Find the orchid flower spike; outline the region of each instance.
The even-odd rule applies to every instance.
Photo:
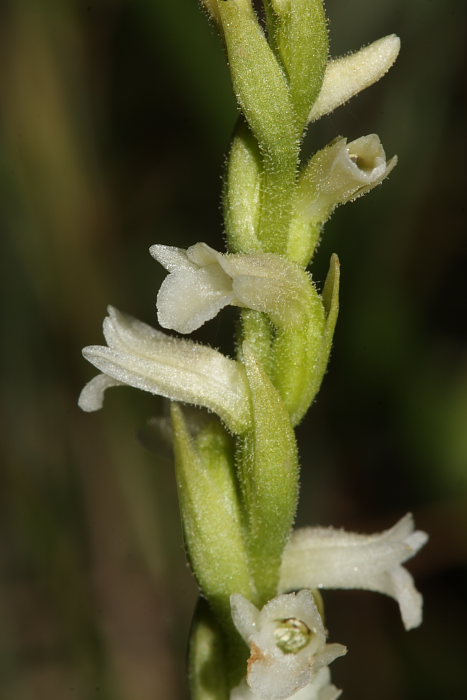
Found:
[[[310,590],[302,590],[297,593],[279,595],[267,603],[260,612],[250,601],[238,594],[231,596],[231,605],[233,621],[239,632],[250,648],[250,657],[248,663],[247,683],[254,697],[264,700],[287,700],[314,682],[319,685],[320,681],[316,681],[318,672],[338,657],[346,654],[346,648],[340,644],[326,644],[326,631]],[[310,698],[321,696],[312,694],[310,689]],[[309,696],[304,694],[303,700]]]
[[[352,97],[376,82],[386,74],[396,60],[400,50],[400,38],[393,34],[382,38],[355,52],[339,58],[330,60],[327,64],[321,89],[319,94],[311,109],[308,121],[312,122],[329,113],[346,102]]]
[[[102,407],[105,389],[114,386],[127,385],[175,400],[205,407],[217,413],[233,432],[243,432],[249,424],[249,405],[247,384],[240,364],[226,357],[216,350],[193,342],[172,337],[155,329],[144,323],[109,306],[103,326],[104,335],[108,346],[91,346],[83,348],[83,356],[102,372],[91,380],[82,390],[78,402],[83,411],[95,411]]]
[[[204,243],[198,243],[185,250],[171,246],[151,245],[150,254],[170,272],[162,284],[157,297],[158,319],[161,326],[183,333],[190,333],[214,317],[224,306],[233,305],[253,309],[267,313],[275,324],[281,326],[299,325],[305,320],[311,297],[316,294],[308,274],[297,265],[278,255],[271,253],[233,254],[221,254]]]
[[[391,528],[381,533],[372,535],[362,535],[329,528],[303,528],[294,532],[284,551],[279,590],[284,591],[305,588],[316,588],[345,589],[356,588],[384,593],[392,597],[398,602],[405,629],[417,627],[422,622],[422,597],[415,588],[412,575],[401,565],[415,555],[428,539],[426,532],[414,530],[413,516],[409,513]]]
[[[334,685],[330,683],[330,673],[329,669],[326,665],[318,670],[312,682],[289,697],[285,700],[336,700],[342,693]],[[245,681],[231,691],[230,700],[257,700],[258,696],[253,693]]]
[[[377,134],[369,134],[348,143],[346,138],[340,137],[333,141],[313,156],[306,167],[300,179],[297,202],[297,209],[301,217],[313,224],[320,224],[327,220],[337,206],[360,197],[381,183],[390,173],[397,163],[396,155],[387,163],[385,152]]]

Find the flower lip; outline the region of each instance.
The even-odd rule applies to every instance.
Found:
[[[349,160],[349,166],[353,173],[357,181],[359,178],[362,183],[370,183],[384,176],[387,167],[385,153],[377,134],[370,134],[348,143],[345,150]]]

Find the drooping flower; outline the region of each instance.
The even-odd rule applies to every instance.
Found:
[[[400,38],[393,34],[377,40],[356,52],[329,61],[326,68],[322,86],[319,94],[311,109],[308,121],[312,122],[329,113],[349,100],[349,99],[379,80],[391,67],[397,58],[400,48]]]
[[[427,533],[415,530],[412,515],[408,514],[390,529],[374,535],[363,535],[330,528],[303,528],[294,532],[284,551],[279,589],[283,591],[311,588],[349,589],[356,588],[384,593],[394,598],[398,603],[405,628],[410,629],[420,625],[422,618],[422,597],[416,589],[412,577],[402,564],[415,555],[428,539]]]
[[[312,682],[287,698],[286,700],[336,700],[341,695],[341,691],[334,686],[330,681],[330,673],[329,669],[326,665],[318,670]],[[253,693],[245,680],[242,683],[231,691],[230,700],[257,700],[258,696]]]
[[[346,648],[340,644],[326,644],[326,631],[310,590],[302,590],[297,593],[279,595],[271,600],[260,610],[244,597],[236,594],[231,597],[231,604],[233,621],[239,632],[250,648],[250,657],[248,663],[247,683],[254,696],[262,700],[285,700],[311,684],[315,680],[320,669],[327,666],[336,658],[346,653]]]
[[[94,411],[102,408],[104,391],[111,386],[127,385],[172,399],[205,407],[217,413],[233,432],[242,432],[248,426],[249,416],[248,388],[240,364],[217,351],[189,340],[175,338],[159,331],[144,323],[109,306],[103,326],[104,335],[108,346],[90,346],[83,349],[83,356],[103,373],[92,379],[83,389],[79,398],[79,406],[85,411]]]
[[[313,156],[304,171],[300,179],[297,200],[297,214],[311,224],[320,224],[327,220],[336,207],[363,195],[381,183],[389,174],[397,163],[397,156],[387,162],[385,153],[379,138],[376,134],[369,134],[348,143],[346,138],[339,137]]]
[[[183,333],[190,333],[214,317],[224,306],[231,305],[253,309],[267,313],[277,326],[298,325],[305,320],[313,303],[319,303],[319,299],[308,274],[296,264],[279,255],[268,253],[236,254],[222,254],[203,243],[197,243],[186,250],[170,246],[154,245],[150,248],[151,255],[170,272],[160,287],[157,299],[158,319],[161,326]]]

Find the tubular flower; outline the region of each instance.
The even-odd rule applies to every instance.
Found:
[[[283,591],[305,588],[316,588],[345,589],[356,588],[384,593],[394,598],[398,603],[405,628],[410,629],[418,626],[422,620],[422,597],[415,588],[412,575],[401,565],[415,555],[428,539],[427,533],[415,530],[412,515],[408,514],[390,529],[374,535],[361,535],[331,528],[303,528],[294,532],[284,551],[279,589]]]
[[[213,349],[185,339],[174,338],[153,328],[146,324],[109,306],[103,326],[107,346],[91,346],[83,348],[83,356],[103,373],[92,379],[83,389],[79,398],[79,406],[85,411],[94,411],[102,408],[104,391],[111,386],[127,385],[172,399],[205,407],[217,413],[233,432],[242,432],[248,426],[249,418],[248,390],[241,365]]]
[[[323,223],[337,206],[363,195],[381,183],[390,173],[397,163],[397,156],[387,162],[385,153],[379,138],[376,134],[369,134],[348,143],[346,138],[340,136],[314,155],[308,164],[300,180],[298,194],[299,212],[302,217],[313,224]]]
[[[161,326],[183,333],[190,333],[217,315],[222,308],[228,305],[244,307],[267,313],[277,326],[298,325],[306,319],[309,306],[317,295],[308,274],[297,265],[278,255],[270,253],[234,254],[221,254],[204,243],[198,243],[185,250],[171,246],[153,245],[150,249],[151,255],[170,272],[162,284],[157,297],[158,319]]]
[[[318,671],[346,652],[346,648],[340,644],[326,644],[326,631],[310,590],[302,590],[298,593],[280,595],[268,602],[260,611],[243,596],[236,594],[231,597],[231,605],[234,624],[243,638],[250,648],[250,657],[248,663],[247,683],[254,696],[262,700],[286,700],[300,691],[314,682],[319,685],[320,681],[316,680]],[[312,694],[310,689],[310,698],[321,696]],[[303,700],[309,696],[304,694]]]

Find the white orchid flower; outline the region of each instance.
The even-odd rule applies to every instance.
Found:
[[[248,663],[247,683],[254,696],[262,700],[286,700],[309,685],[315,680],[320,669],[327,666],[336,658],[346,653],[346,648],[340,644],[326,644],[326,631],[310,590],[302,590],[297,593],[279,595],[267,603],[260,611],[250,601],[238,594],[231,596],[231,604],[233,621],[239,632],[250,648],[250,657]]]
[[[213,349],[188,340],[172,337],[155,329],[148,325],[109,306],[103,326],[104,335],[108,346],[90,346],[83,349],[83,356],[103,373],[91,380],[83,389],[79,398],[79,406],[85,411],[94,411],[102,408],[104,391],[111,386],[127,385],[172,399],[205,407],[217,413],[233,432],[243,432],[248,425],[249,417],[248,390],[241,365]]]
[[[376,41],[358,51],[339,58],[330,60],[327,64],[321,89],[319,94],[311,109],[308,121],[312,122],[329,113],[346,102],[352,97],[376,82],[386,74],[395,61],[400,50],[400,38],[393,34]]]
[[[186,250],[174,247],[159,245],[150,246],[150,254],[170,272],[162,284],[157,297],[158,319],[161,326],[183,333],[190,333],[214,317],[224,306],[233,305],[253,309],[267,313],[275,324],[281,326],[299,325],[306,317],[312,297],[317,296],[308,274],[297,265],[278,255],[269,253],[235,254],[221,254],[204,243],[197,243]]]
[[[387,163],[385,152],[377,134],[369,134],[348,143],[346,138],[340,137],[333,141],[313,156],[306,167],[300,179],[297,200],[297,214],[306,221],[316,224],[324,222],[337,206],[363,195],[381,183],[390,173],[397,163],[396,155]]]
[[[329,669],[326,665],[318,670],[312,682],[287,698],[286,700],[336,700],[342,693],[334,685],[330,683],[330,673]],[[230,700],[258,700],[258,696],[254,694],[245,681],[231,691]]]
[[[427,533],[415,531],[412,515],[408,514],[391,528],[381,533],[372,535],[361,535],[331,528],[303,528],[294,532],[284,551],[279,590],[284,591],[311,588],[349,589],[356,588],[384,593],[394,598],[398,603],[405,628],[410,629],[418,626],[422,619],[422,597],[415,588],[412,575],[401,565],[415,555],[428,539]]]

